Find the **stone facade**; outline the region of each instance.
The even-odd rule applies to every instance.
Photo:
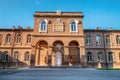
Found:
[[[71,66],[76,67],[111,67],[120,68],[120,53],[119,49],[120,49],[119,45],[120,45],[119,39],[120,31],[118,30],[102,30],[98,28],[94,30],[87,30],[83,29],[83,14],[80,12],[64,12],[59,11],[55,12],[36,12],[34,15],[34,29],[26,28],[28,29],[23,29],[19,25],[18,29],[14,28],[10,29],[0,29],[0,66],[3,67],[3,66],[10,67],[23,67],[27,66],[32,67],[51,67],[58,66],[67,67]]]

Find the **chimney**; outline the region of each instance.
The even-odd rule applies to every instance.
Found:
[[[112,30],[112,26],[111,28],[108,30]]]
[[[96,30],[101,30],[101,27],[97,27]]]
[[[57,10],[57,15],[61,15],[61,10]]]

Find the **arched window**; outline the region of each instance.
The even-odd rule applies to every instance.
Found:
[[[11,41],[11,35],[9,34],[7,34],[6,39],[6,43],[10,43]]]
[[[77,32],[77,22],[73,20],[71,20],[70,23],[70,32]]]
[[[47,32],[47,21],[46,20],[42,20],[40,23],[40,32]]]
[[[101,36],[97,34],[96,37],[96,44],[101,44]]]
[[[15,51],[14,54],[14,58],[13,56],[14,60],[12,61],[17,62],[18,62],[18,60],[19,55],[18,51]]]
[[[2,55],[2,62],[8,62],[9,58],[8,53],[6,50]]]
[[[98,52],[98,61],[102,62],[103,60],[103,53],[102,52]]]
[[[16,42],[16,43],[20,43],[21,41],[21,35],[17,35]]]
[[[116,43],[119,44],[120,44],[120,38],[118,34],[116,37]]]
[[[86,37],[86,43],[87,45],[91,44],[91,37],[92,36],[88,35]]]
[[[120,59],[120,51],[119,53],[119,61]]]
[[[28,35],[27,38],[27,43],[31,43],[31,35]]]
[[[110,36],[108,34],[106,37],[106,43],[109,44],[110,44]]]
[[[89,52],[87,54],[87,61],[90,62],[92,61],[92,54],[93,53]]]
[[[112,52],[108,52],[108,60],[109,62],[113,62],[113,53]]]
[[[24,57],[24,61],[29,61],[29,52],[27,52],[29,51],[25,52]]]

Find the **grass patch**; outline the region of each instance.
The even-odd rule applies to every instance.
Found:
[[[19,68],[10,68],[6,67],[8,68],[0,68],[0,70],[17,70]]]
[[[97,68],[97,70],[120,70],[120,68]]]

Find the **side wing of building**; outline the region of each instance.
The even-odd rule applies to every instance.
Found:
[[[88,29],[84,30],[85,38],[85,50],[87,62],[87,64],[90,68],[90,66],[93,67],[98,67],[98,65],[99,62],[102,65],[99,65],[101,67],[110,67],[119,68],[120,66],[120,30],[102,30],[98,29],[90,30],[89,29],[87,30]]]

